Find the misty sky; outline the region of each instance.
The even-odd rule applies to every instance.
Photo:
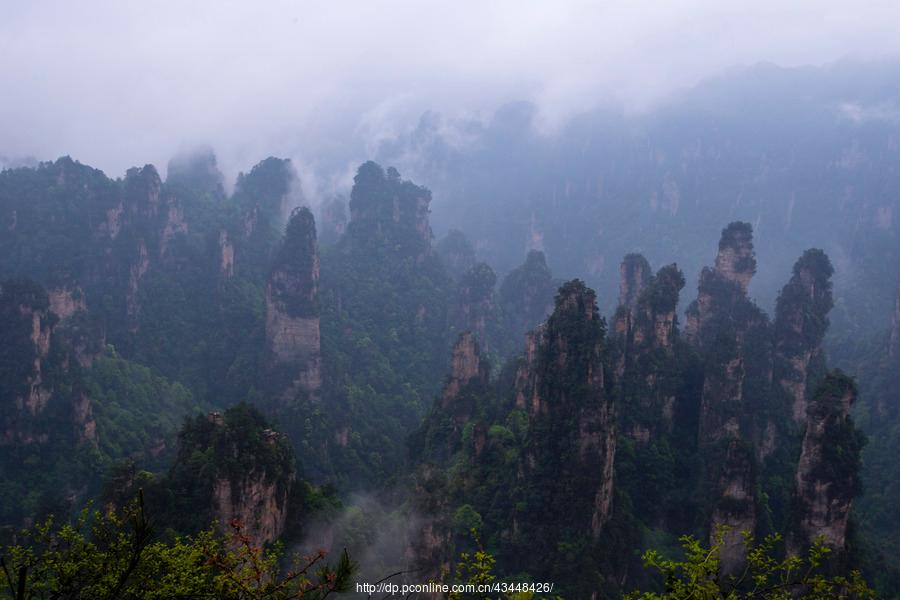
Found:
[[[580,2],[474,1],[388,2],[328,0],[287,2],[145,1],[22,2],[3,0],[0,13],[0,156],[52,159],[65,153],[120,177],[128,166],[153,162],[162,167],[177,149],[201,143],[213,145],[228,176],[270,154],[293,157],[304,169],[315,170],[317,157],[355,146],[358,153],[401,128],[410,126],[426,108],[450,114],[486,114],[509,100],[531,100],[539,106],[542,126],[548,131],[572,113],[613,101],[630,111],[640,110],[676,90],[729,67],[769,60],[783,66],[826,63],[846,57],[862,59],[900,55],[900,3],[760,0],[749,2]],[[366,156],[347,156],[349,165]]]

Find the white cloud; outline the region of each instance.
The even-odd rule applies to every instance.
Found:
[[[900,53],[895,24],[900,22],[900,5],[894,2],[776,1],[735,2],[638,0],[614,2],[487,0],[353,2],[345,0],[282,1],[262,3],[203,1],[122,2],[86,0],[79,2],[7,2],[0,19],[0,155],[52,158],[65,153],[119,175],[130,165],[152,162],[162,165],[181,145],[208,142],[217,150],[223,169],[231,175],[269,154],[293,156],[309,168],[348,153],[366,154],[372,142],[415,120],[423,110],[476,113],[515,99],[532,100],[540,107],[540,122],[551,128],[571,114],[613,99],[636,111],[674,90],[731,65],[770,61],[783,65],[819,64],[845,57],[869,58]]]

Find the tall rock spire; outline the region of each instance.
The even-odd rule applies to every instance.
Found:
[[[747,296],[747,289],[756,268],[752,239],[752,228],[748,223],[734,222],[723,229],[714,268],[705,268],[701,272],[697,298],[688,309],[686,333],[703,358],[705,375],[701,396],[698,440],[705,463],[707,494],[714,507],[710,522],[711,537],[723,525],[730,528],[723,541],[722,572],[733,573],[739,569],[743,560],[742,532],[755,530],[756,517],[754,501],[757,475],[754,454],[758,457],[761,443],[759,408],[766,405],[771,385],[772,366],[771,327],[768,318]]]
[[[826,545],[838,551],[846,550],[849,517],[853,498],[861,492],[860,455],[865,439],[862,433],[856,428],[850,415],[850,410],[856,399],[857,393],[855,382],[838,369],[828,373],[811,398],[807,410],[807,425],[796,475],[795,499],[794,503],[796,529],[789,541],[788,548],[790,552],[797,553],[819,536],[823,536]]]
[[[293,372],[294,380],[288,392],[303,391],[315,397],[321,385],[320,328],[318,291],[319,269],[319,259],[314,218],[309,209],[302,207],[293,212],[288,223],[283,244],[276,257],[266,288],[266,338],[269,349],[276,363],[289,364],[296,368]]]
[[[655,276],[651,274],[649,265],[641,255],[632,254],[625,257],[620,270],[620,304],[615,315],[615,356],[614,365],[617,382],[622,391],[619,409],[620,422],[626,434],[639,442],[648,442],[662,425],[665,429],[671,424],[674,408],[677,377],[671,377],[677,370],[674,364],[674,347],[677,320],[676,311],[680,291],[684,285],[684,277],[675,264],[662,267]]]
[[[542,513],[549,524],[564,521],[573,528],[589,528],[595,537],[612,514],[613,468],[616,444],[615,412],[613,398],[605,390],[605,324],[598,314],[595,293],[578,280],[573,280],[560,287],[554,312],[543,327],[531,337],[526,359],[516,378],[516,399],[530,416],[530,445],[526,448],[524,469],[526,486],[544,489],[532,497],[544,499],[528,509]],[[547,543],[561,535],[559,531],[535,532],[536,538]],[[563,480],[572,481],[572,485],[560,486],[554,483]],[[562,519],[561,509],[567,511],[567,517]]]
[[[819,249],[809,249],[795,263],[791,280],[781,291],[776,306],[774,379],[788,395],[793,419],[800,424],[805,423],[808,396],[816,381],[823,377],[826,369],[822,343],[829,323],[827,315],[833,305],[830,276],[835,272],[826,254]]]

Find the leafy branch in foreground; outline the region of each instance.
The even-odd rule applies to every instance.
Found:
[[[335,567],[327,565],[324,550],[310,556],[293,556],[285,569],[281,544],[265,549],[249,536],[240,522],[232,521],[226,534],[210,529],[192,537],[176,538],[172,542],[153,541],[153,530],[145,514],[141,494],[137,499],[121,510],[84,510],[74,523],[57,524],[52,517],[21,534],[22,541],[1,549],[2,569],[0,573],[0,597],[18,600],[70,599],[127,600],[199,599],[250,600],[322,600],[332,593],[348,590],[355,566],[345,550]]]
[[[632,592],[625,597],[629,600],[723,600],[872,599],[876,597],[858,571],[852,571],[849,576],[829,576],[823,573],[826,560],[831,551],[821,538],[815,540],[806,558],[791,556],[781,559],[775,556],[776,547],[782,539],[779,534],[769,535],[757,545],[751,535],[745,532],[746,565],[741,573],[735,576],[721,577],[719,567],[721,547],[728,528],[720,528],[716,533],[711,547],[707,548],[690,535],[680,538],[684,556],[683,560],[668,560],[655,550],[648,550],[643,556],[644,566],[659,572],[663,580],[664,592]]]

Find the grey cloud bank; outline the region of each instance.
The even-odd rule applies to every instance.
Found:
[[[338,1],[244,3],[220,2],[68,2],[6,3],[0,23],[0,89],[0,156],[50,159],[66,154],[120,176],[128,166],[150,162],[163,166],[178,149],[201,143],[212,144],[228,177],[270,154],[293,157],[306,182],[322,171],[321,163],[352,163],[371,154],[376,143],[415,123],[423,110],[478,116],[512,100],[528,100],[538,105],[540,126],[550,132],[570,115],[610,101],[629,111],[638,111],[729,66],[771,61],[784,66],[825,63],[845,57],[866,59],[900,54],[900,5],[892,2],[638,2],[360,2]],[[331,168],[312,185],[325,189],[339,184],[348,173]]]

